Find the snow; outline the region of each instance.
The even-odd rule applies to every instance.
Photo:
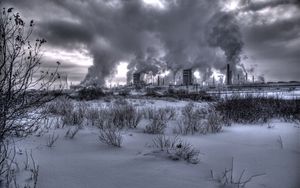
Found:
[[[234,174],[237,178],[242,171],[246,168],[245,178],[258,174],[265,173],[265,175],[254,178],[246,187],[251,188],[297,188],[300,184],[300,126],[293,123],[285,123],[275,120],[270,122],[271,128],[266,125],[234,125],[230,127],[225,127],[221,133],[215,134],[179,136],[184,140],[190,143],[201,152],[199,164],[190,164],[184,161],[173,161],[165,157],[157,155],[148,155],[154,150],[151,146],[152,139],[155,135],[144,134],[140,125],[138,129],[123,131],[124,141],[121,148],[110,147],[99,142],[98,137],[98,129],[91,127],[85,127],[72,139],[63,138],[68,128],[52,129],[44,135],[39,137],[34,135],[16,142],[17,149],[23,151],[32,151],[34,157],[40,168],[37,187],[48,188],[63,188],[67,187],[78,188],[88,188],[92,187],[115,188],[123,187],[138,188],[164,188],[168,187],[175,188],[197,188],[201,187],[210,188],[216,188],[220,185],[209,176],[212,169],[216,176],[221,174],[225,168],[230,168],[232,156],[234,160]],[[139,100],[131,99],[131,103],[141,107],[175,107],[179,109],[186,105],[189,101],[168,102],[160,100]],[[52,148],[46,146],[48,136],[54,133],[60,136]],[[105,106],[103,101],[97,101],[92,104],[93,107]],[[17,155],[19,161],[24,160],[25,155]],[[171,121],[168,126],[174,126],[175,121]],[[284,147],[278,142],[280,136]],[[172,136],[171,130],[167,135]]]

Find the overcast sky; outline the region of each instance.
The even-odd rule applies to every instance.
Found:
[[[36,23],[34,37],[43,37],[48,41],[44,48],[43,67],[51,67],[57,61],[62,62],[61,72],[68,74],[69,80],[75,83],[82,81],[97,80],[101,82],[117,72],[116,67],[122,62],[129,62],[128,69],[130,73],[134,71],[160,73],[164,70],[171,70],[175,72],[183,68],[191,68],[198,69],[203,74],[210,75],[215,71],[224,72],[225,66],[228,62],[236,67],[236,71],[247,71],[249,75],[264,76],[267,81],[289,80],[300,80],[300,0],[205,0],[77,0],[4,0],[2,6],[13,7],[26,19],[34,19]],[[119,82],[124,81],[127,69],[124,63],[119,66],[119,73],[114,81]]]

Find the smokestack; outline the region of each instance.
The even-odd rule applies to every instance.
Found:
[[[134,73],[133,76],[133,84],[135,85],[139,85],[141,81],[140,79],[141,75],[140,73]]]
[[[252,77],[252,81],[254,84],[254,74]]]
[[[158,76],[157,83],[158,86],[160,86],[160,76]]]
[[[248,74],[246,72],[245,78],[246,84],[248,80]]]
[[[192,69],[186,69],[184,70],[183,71],[183,85],[192,85],[193,83],[192,73]]]
[[[231,65],[227,64],[226,73],[226,81],[227,85],[231,85],[232,83],[232,78],[231,80],[232,75],[232,71],[230,70],[230,66]]]

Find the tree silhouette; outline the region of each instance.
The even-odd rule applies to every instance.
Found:
[[[30,114],[29,111],[33,112],[41,106],[53,98],[53,96],[49,94],[51,87],[54,83],[60,77],[57,71],[60,63],[58,61],[55,69],[51,73],[49,70],[41,71],[41,59],[42,55],[41,50],[42,45],[46,43],[46,39],[37,39],[33,41],[30,39],[34,26],[34,22],[32,19],[28,26],[21,17],[19,13],[15,12],[13,8],[3,8],[0,17],[0,145],[9,136],[16,135],[20,136],[29,132],[39,119],[38,113]]]

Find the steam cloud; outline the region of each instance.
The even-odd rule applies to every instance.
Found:
[[[177,0],[162,1],[164,8],[155,8],[150,5],[145,4],[142,0],[104,0],[100,1],[96,0],[79,1],[67,0],[50,0],[46,2],[52,4],[53,10],[59,12],[61,10],[66,11],[69,19],[60,19],[60,21],[53,19],[45,19],[38,29],[38,34],[45,37],[51,45],[71,49],[79,49],[83,46],[86,48],[93,59],[93,64],[89,69],[88,73],[83,81],[84,85],[92,83],[100,85],[104,85],[106,79],[115,71],[117,64],[121,61],[129,62],[128,69],[129,69],[128,76],[135,72],[148,73],[150,72],[155,75],[165,70],[169,70],[176,74],[179,70],[184,69],[191,68],[199,70],[205,77],[209,77],[212,73],[213,68],[219,70],[224,71],[227,63],[231,64],[234,71],[239,65],[243,45],[242,38],[239,27],[236,23],[234,14],[227,12],[222,12],[221,0],[207,1],[201,0],[197,1]],[[44,3],[36,0],[32,3],[39,5]],[[24,6],[30,3],[28,0],[24,0]],[[11,2],[20,3],[18,0],[11,0]]]
[[[88,74],[83,83],[88,83],[92,81],[93,83],[104,84],[104,79],[112,73],[118,62],[123,61],[129,61],[129,66],[128,79],[133,72],[147,73],[151,72],[154,75],[164,70],[171,70],[175,75],[179,70],[189,68],[198,69],[201,73],[207,77],[212,74],[211,68],[224,70],[226,63],[231,63],[232,67],[236,67],[240,61],[240,56],[243,46],[242,37],[240,31],[233,14],[222,12],[218,2],[216,1],[171,1],[165,4],[165,9],[161,10],[148,7],[140,1],[118,1],[119,5],[118,10],[110,14],[111,20],[105,19],[106,24],[103,26],[107,33],[103,33],[105,41],[100,40],[91,46],[90,50],[94,58],[94,64],[89,70]]]

